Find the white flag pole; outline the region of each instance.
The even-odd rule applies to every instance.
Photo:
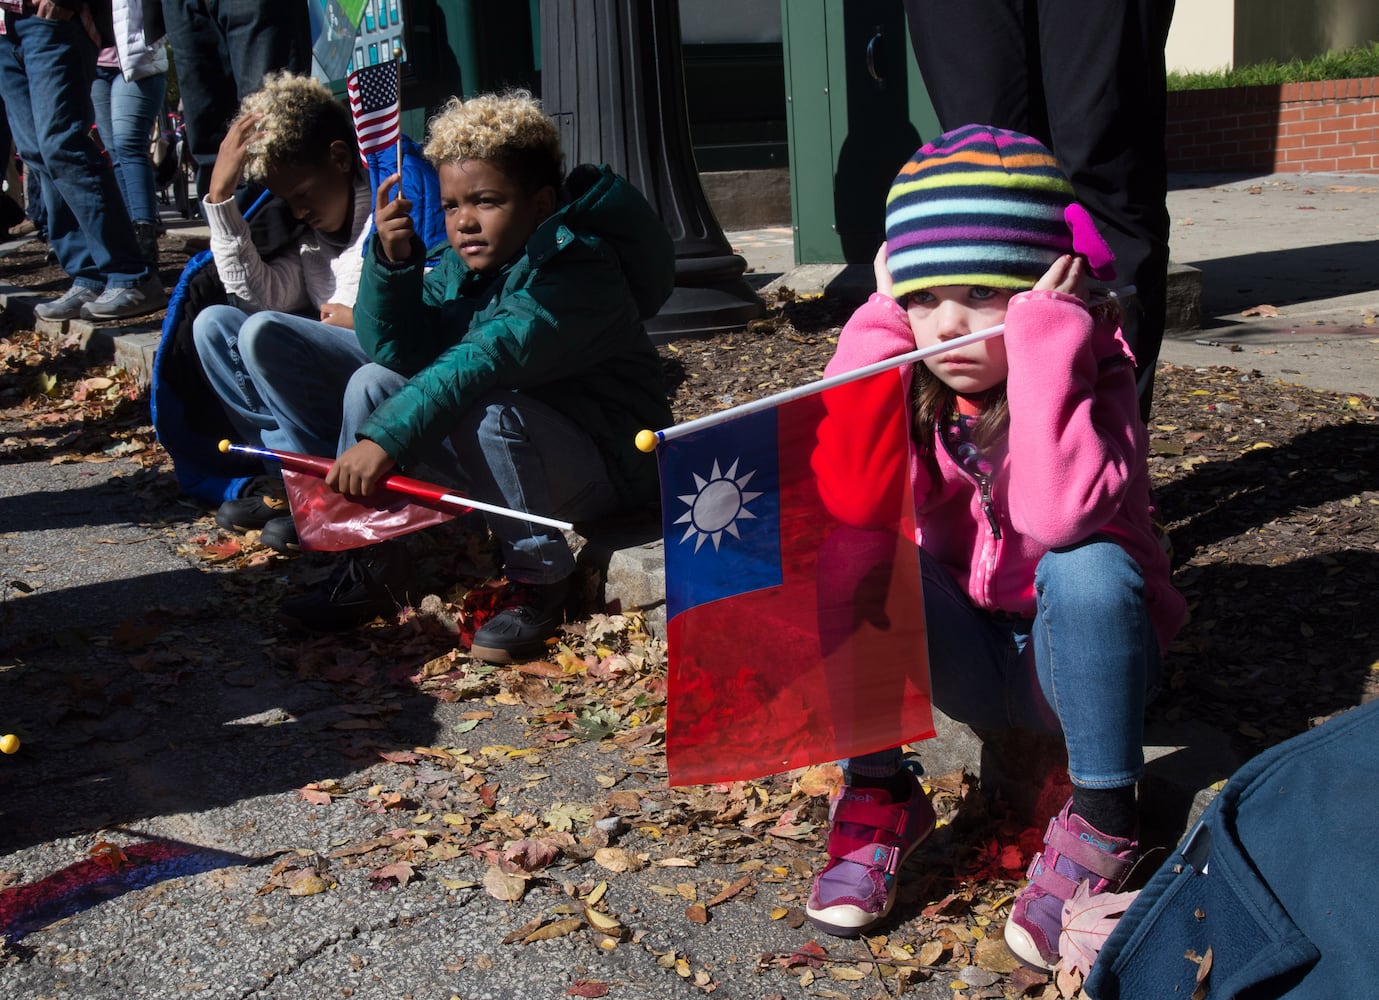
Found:
[[[914,363],[935,355],[947,353],[1004,333],[1004,323],[990,328],[970,333],[926,348],[922,348],[853,370],[819,380],[769,396],[697,418],[658,431],[644,430],[636,435],[636,447],[645,452],[652,452],[658,444],[732,419],[768,409],[840,385],[861,379],[876,373]]]
[[[403,142],[401,128],[401,103],[402,81],[401,65],[402,51],[399,45],[395,45],[393,53],[396,70],[396,91],[398,103],[399,125],[399,133],[396,146],[396,154],[397,172],[399,176],[399,197],[401,194],[401,177],[403,169]]]

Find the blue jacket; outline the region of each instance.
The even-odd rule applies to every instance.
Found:
[[[1379,937],[1373,928],[1379,835],[1379,702],[1370,702],[1258,755],[1233,775],[1184,842],[1153,877],[1110,935],[1087,980],[1086,993],[1097,1000],[1133,1000],[1193,996],[1200,965],[1185,956],[1212,954],[1206,983],[1208,1000],[1302,1000],[1373,995],[1373,971],[1379,967]]]

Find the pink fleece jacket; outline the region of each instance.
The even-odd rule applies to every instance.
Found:
[[[1035,613],[1033,581],[1036,564],[1048,549],[1078,543],[1099,532],[1121,544],[1142,569],[1146,600],[1161,646],[1166,646],[1185,619],[1185,602],[1171,584],[1169,561],[1150,528],[1146,432],[1139,416],[1132,357],[1115,323],[1098,322],[1078,298],[1051,291],[1029,291],[1012,297],[1005,322],[1010,420],[1008,440],[990,484],[990,505],[1000,537],[985,512],[977,480],[959,466],[935,433],[929,448],[939,475],[933,478],[930,463],[916,451],[909,468],[918,517],[917,542],[951,572],[977,607],[1027,617]],[[825,501],[841,519],[863,526],[886,517],[866,508],[878,491],[861,488],[886,460],[868,448],[883,415],[855,410],[828,413],[814,460]],[[915,349],[906,312],[889,296],[874,294],[847,322],[825,374],[837,374]]]

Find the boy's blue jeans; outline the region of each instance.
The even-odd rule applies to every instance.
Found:
[[[0,83],[16,149],[27,167],[40,178],[50,244],[61,266],[77,285],[94,290],[135,287],[153,273],[141,254],[115,175],[88,136],[94,113],[90,95],[97,53],[77,16],[61,22],[32,15],[8,19],[8,34],[0,37]]]
[[[202,310],[193,320],[193,337],[201,365],[227,412],[231,422],[245,442],[271,449],[333,457],[344,417],[342,397],[352,374],[368,360],[353,331],[292,314],[270,311],[248,313],[231,305],[212,305]]]
[[[1070,777],[1077,786],[1110,789],[1135,784],[1143,768],[1143,720],[1148,691],[1158,682],[1161,655],[1144,599],[1141,569],[1120,545],[1102,535],[1080,544],[1046,553],[1035,571],[1036,615],[1033,621],[997,617],[974,606],[945,569],[920,550],[933,702],[953,719],[980,728],[1062,732],[1068,751]],[[897,747],[847,761],[850,772],[884,777],[900,767],[901,751]]]
[[[464,414],[449,435],[447,446],[434,449],[424,460],[443,482],[475,500],[571,521],[592,520],[616,512],[620,500],[598,447],[589,435],[558,411],[532,398],[510,390],[492,389]],[[574,557],[562,531],[510,517],[489,515],[487,524],[502,546],[506,575],[516,583],[547,584],[566,579],[575,569]],[[382,366],[368,363],[354,374],[345,393],[344,417],[339,444],[340,452],[356,443],[355,432],[383,401],[398,391],[408,379]]]

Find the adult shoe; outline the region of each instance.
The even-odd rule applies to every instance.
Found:
[[[91,320],[113,320],[145,315],[166,307],[167,297],[158,273],[151,273],[136,285],[127,287],[108,286],[98,297],[82,306],[80,310],[80,317]]]

